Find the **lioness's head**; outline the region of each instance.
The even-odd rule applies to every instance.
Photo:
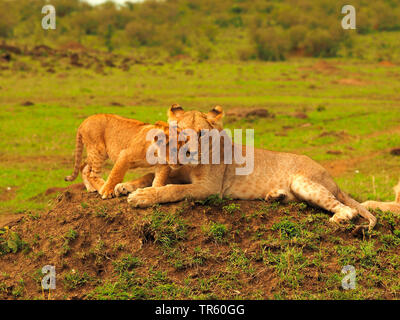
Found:
[[[213,130],[218,132],[224,129],[223,128],[222,118],[225,115],[221,106],[216,106],[207,113],[194,110],[186,111],[178,104],[173,104],[168,111],[168,121],[170,125],[176,125],[180,132],[179,136],[184,138],[185,143],[183,146],[179,146],[179,151],[180,155],[179,160],[180,164],[198,165],[201,158],[201,145],[205,140],[201,138]]]
[[[174,104],[169,108],[168,113],[168,122],[170,123],[176,121],[178,128],[183,129],[189,128],[194,130],[199,133],[203,129],[208,129],[210,130],[215,129],[222,130],[223,128],[222,117],[223,119],[224,114],[223,110],[221,106],[216,106],[209,111],[208,113],[204,113],[196,110],[185,111],[180,105]]]

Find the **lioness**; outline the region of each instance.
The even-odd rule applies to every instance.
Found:
[[[121,182],[128,168],[146,167],[150,166],[146,158],[146,153],[150,145],[156,146],[155,152],[161,154],[158,148],[164,146],[166,151],[165,158],[166,163],[169,159],[169,127],[167,123],[160,121],[153,125],[111,114],[100,114],[91,116],[84,120],[78,129],[76,137],[76,143],[74,171],[72,175],[65,177],[65,181],[73,181],[78,175],[82,158],[83,148],[86,145],[87,153],[87,158],[82,171],[82,177],[87,190],[91,192],[98,191],[103,199],[112,197],[115,185]],[[157,187],[165,185],[171,167],[168,164],[155,165],[155,174],[148,174],[141,179],[137,180],[137,187],[144,187],[150,185]],[[108,157],[115,163],[106,182],[101,178],[102,166]],[[146,141],[146,137],[149,131],[154,129],[161,130],[165,135],[156,135],[152,141]]]
[[[307,156],[266,150],[255,148],[254,153],[254,171],[248,175],[236,175],[234,170],[240,166],[234,162],[230,164],[224,164],[222,158],[219,164],[209,164],[185,165],[181,168],[171,172],[170,176],[183,184],[169,184],[165,186],[138,189],[129,195],[128,201],[138,207],[147,207],[159,203],[173,202],[182,200],[188,197],[196,199],[204,199],[213,194],[218,194],[222,196],[228,196],[234,199],[280,199],[285,202],[290,201],[304,201],[334,213],[331,221],[338,223],[354,218],[358,213],[369,221],[369,228],[372,229],[376,223],[376,218],[365,208],[342,191],[338,187],[327,171],[320,165]],[[199,134],[202,129],[221,128],[223,112],[221,107],[216,108],[212,111],[215,122],[210,122],[207,115],[197,111],[184,111],[179,105],[170,109],[168,113],[168,121],[176,121],[180,129],[189,128],[196,130]]]
[[[395,195],[395,201],[391,202],[387,202],[369,201],[363,202],[362,205],[367,208],[375,209],[379,209],[383,211],[389,211],[395,213],[400,213],[400,180],[397,185],[394,187]]]

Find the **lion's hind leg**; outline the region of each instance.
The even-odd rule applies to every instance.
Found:
[[[96,190],[91,184],[89,181],[89,177],[91,170],[90,166],[86,164],[83,169],[82,172],[82,179],[85,186],[88,192],[96,192]]]
[[[103,165],[107,158],[107,154],[105,148],[101,148],[92,148],[87,150],[87,162],[90,168],[90,172],[86,176],[88,181],[92,187],[99,191],[101,189],[105,182],[102,178],[101,175]]]
[[[300,199],[310,203],[318,206],[326,210],[334,213],[334,214],[330,221],[338,223],[352,219],[358,215],[358,211],[345,205],[338,200],[327,188],[322,185],[315,182],[303,176],[299,175],[293,179],[291,186],[292,192]]]

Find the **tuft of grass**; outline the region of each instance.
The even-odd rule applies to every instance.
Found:
[[[361,243],[360,246],[360,253],[358,257],[359,257],[361,265],[365,267],[370,267],[374,266],[377,262],[375,258],[376,258],[377,254],[377,250],[375,248],[375,242],[376,241],[372,240],[370,241],[366,241]]]
[[[18,253],[16,252],[22,251],[25,253],[29,252],[30,248],[29,244],[21,239],[21,238],[17,232],[11,231],[7,228],[2,228],[4,229],[0,229],[0,256],[3,255],[10,253]]]
[[[69,229],[67,233],[63,236],[64,241],[62,246],[61,253],[62,254],[64,255],[68,254],[71,248],[69,246],[71,242],[77,238],[78,234],[78,232],[72,229]]]
[[[303,270],[308,264],[307,260],[304,256],[301,248],[287,246],[284,250],[276,254],[275,254],[268,250],[267,255],[264,261],[267,265],[272,265],[275,269],[280,277],[282,284],[291,288],[296,289],[301,285],[304,279],[304,275]]]
[[[255,270],[251,263],[251,260],[247,257],[241,248],[233,247],[230,254],[229,259],[229,265],[231,269],[236,271],[237,272],[239,270],[248,274],[253,274]]]
[[[131,271],[141,265],[142,263],[140,259],[131,255],[132,254],[129,254],[125,255],[119,260],[113,262],[114,269],[117,273],[121,274],[122,273]]]
[[[90,281],[93,279],[85,272],[81,274],[73,269],[71,271],[67,273],[64,277],[63,282],[64,287],[68,290],[73,290],[79,287],[81,287],[85,285]]]
[[[227,234],[228,230],[227,226],[216,222],[210,221],[208,225],[202,227],[204,233],[206,234],[207,238],[213,241],[222,243],[226,240],[225,238]]]
[[[291,221],[287,218],[285,218],[274,224],[271,228],[274,231],[279,231],[281,239],[291,239],[295,237],[299,237],[301,234],[301,230],[300,226],[296,223],[292,221]]]
[[[221,195],[217,194],[215,194],[207,197],[206,199],[202,200],[197,200],[196,203],[200,205],[209,206],[220,206],[224,203],[224,199],[219,196]]]
[[[236,212],[240,212],[241,208],[240,209],[240,205],[233,203],[231,203],[231,204],[223,206],[222,208],[224,212],[232,215],[233,214]]]
[[[170,248],[175,245],[179,241],[185,239],[187,230],[187,226],[184,220],[178,215],[174,213],[166,212],[160,210],[160,207],[156,207],[148,218],[146,222],[143,226],[142,232],[146,240],[147,239],[152,239],[155,243],[161,245],[164,249]]]

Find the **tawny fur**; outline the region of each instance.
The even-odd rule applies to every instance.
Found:
[[[388,211],[395,213],[400,214],[400,180],[397,185],[394,187],[395,195],[395,201],[391,202],[387,202],[369,201],[363,202],[362,205],[367,208],[375,209],[379,209],[383,211],[383,212]]]
[[[149,131],[153,129],[158,129],[163,131],[167,138],[169,133],[169,128],[167,123],[159,122],[154,125],[147,124],[139,121],[109,114],[99,114],[91,116],[84,120],[78,129],[76,137],[76,143],[74,171],[72,175],[65,178],[66,181],[73,181],[78,176],[80,167],[81,167],[83,181],[88,191],[91,192],[98,191],[101,195],[103,199],[113,197],[115,186],[122,181],[127,170],[131,168],[144,167],[150,166],[146,159],[146,154],[148,147],[155,141],[146,141],[146,136]],[[147,186],[149,181],[151,186],[158,187],[165,185],[170,169],[166,163],[165,165],[155,165],[155,174],[151,174],[147,176],[147,180],[137,182],[138,187]],[[111,172],[106,182],[101,177],[101,172],[104,163],[109,157],[114,164]],[[86,164],[80,166],[84,145],[87,150],[87,155]],[[167,144],[168,140],[163,143]]]
[[[271,199],[271,195],[276,195],[285,201],[305,201],[334,213],[331,221],[338,223],[354,218],[358,213],[369,221],[369,228],[372,229],[376,223],[376,218],[366,209],[357,202],[341,191],[327,171],[320,165],[306,156],[272,151],[261,149],[254,149],[254,171],[247,176],[236,175],[235,170],[239,165],[235,163],[231,164],[213,164],[185,165],[181,168],[170,173],[169,183],[177,183],[159,187],[149,187],[139,189],[129,195],[128,201],[138,207],[148,207],[158,203],[175,202],[187,198],[204,199],[213,194],[217,194],[237,199]],[[183,129],[188,128],[198,130],[205,129],[222,128],[222,120],[223,112],[221,107],[214,108],[210,113],[206,114],[196,111],[185,111],[181,108],[172,107],[168,113],[169,121],[177,121],[178,127]]]

